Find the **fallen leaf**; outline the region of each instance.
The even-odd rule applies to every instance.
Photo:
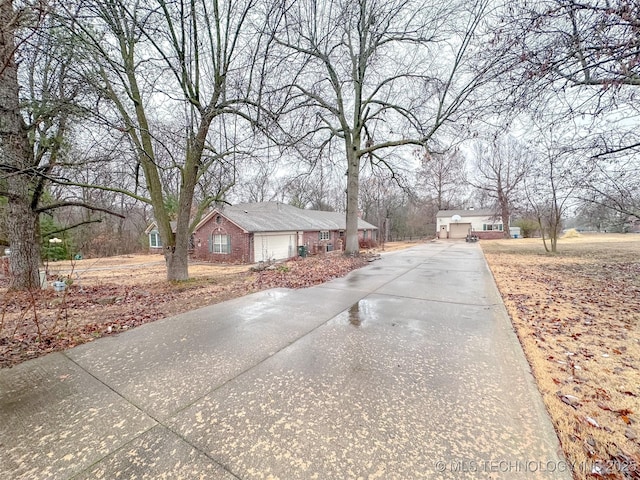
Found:
[[[576,408],[580,405],[579,400],[577,397],[570,395],[560,394],[559,396],[561,400],[562,401],[566,404],[574,408]]]
[[[588,416],[586,418],[585,416],[585,421],[592,426],[596,428],[600,428],[600,427],[596,420]]]

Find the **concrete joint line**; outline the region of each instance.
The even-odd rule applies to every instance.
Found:
[[[465,306],[486,307],[488,308],[499,307],[503,304],[501,302],[487,303],[478,303],[460,302],[456,302],[448,300],[428,299],[418,297],[414,297],[406,295],[395,294],[379,293],[373,292],[377,295],[391,297],[403,298],[422,301],[427,302],[431,302],[443,304],[447,304]]]
[[[243,480],[237,475],[231,471],[223,464],[211,456],[206,452],[194,445],[164,422],[154,416],[126,397],[79,364],[63,352],[63,354],[68,360],[126,402],[157,423],[145,430],[128,441],[115,450],[97,460],[86,468],[74,475],[71,479],[76,478],[83,473],[88,471],[108,457],[123,449],[144,435],[159,427],[164,427],[185,443],[202,454],[211,461],[238,480]],[[182,409],[178,409],[170,414],[166,419],[171,419],[178,413],[218,388],[210,390],[190,404]],[[236,378],[244,373],[254,367],[251,367],[233,378]],[[258,364],[262,363],[265,360],[261,360]]]
[[[189,408],[206,396],[217,391],[261,365],[266,361],[288,348],[295,343],[325,326],[337,316],[348,309],[344,309],[289,342],[281,348],[269,354],[219,385],[213,387],[194,400],[170,413],[163,422],[126,397],[68,356],[64,351],[64,356],[79,368],[126,402],[154,421],[155,425],[137,435],[117,449],[101,458],[71,478],[77,477],[105,459],[126,447],[155,428],[162,427],[166,429],[195,450],[201,453],[212,462],[237,479],[242,480],[240,476],[231,471],[228,467],[212,456],[207,452],[202,450],[193,444],[165,423],[181,412]],[[362,291],[357,301],[361,300],[376,292],[396,280],[406,275],[424,264],[423,260],[383,284],[369,291]],[[429,258],[453,247],[453,245],[448,245],[427,258]],[[454,303],[441,301],[439,303]],[[459,303],[464,306],[469,304]],[[426,300],[435,302],[436,300]]]

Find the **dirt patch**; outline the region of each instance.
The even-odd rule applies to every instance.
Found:
[[[546,254],[540,239],[482,241],[482,246],[558,434],[567,459],[574,465],[575,478],[640,478],[640,235],[586,235],[560,241],[557,255]]]
[[[68,284],[64,291],[58,293],[52,288],[35,292],[7,292],[6,285],[0,285],[0,367],[7,367],[55,351],[63,350],[108,335],[115,334],[146,323],[269,288],[304,288],[346,275],[350,271],[368,263],[368,258],[377,252],[364,252],[360,258],[348,258],[336,253],[295,260],[274,265],[272,269],[254,273],[247,265],[216,265],[205,263],[196,263],[189,266],[190,279],[186,282],[172,283],[164,281],[166,273],[163,257],[159,255],[135,255],[50,263],[46,266],[50,285],[58,279]],[[385,245],[385,252],[414,246],[416,242],[390,242]]]

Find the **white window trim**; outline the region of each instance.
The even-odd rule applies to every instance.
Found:
[[[483,231],[503,231],[503,224],[499,223],[495,223],[497,224],[483,224]]]
[[[330,240],[330,232],[328,231],[320,231],[319,234],[319,239],[320,241],[325,240]]]
[[[212,242],[212,246],[213,252],[211,253],[218,254],[227,254],[231,253],[230,250],[230,239],[229,235],[225,234],[213,234]]]
[[[160,248],[162,247],[162,243],[160,235],[158,231],[153,231],[149,233],[149,244],[151,248]]]

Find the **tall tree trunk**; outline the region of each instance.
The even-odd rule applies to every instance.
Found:
[[[28,171],[33,165],[33,152],[28,139],[26,127],[20,113],[19,104],[19,90],[15,52],[15,31],[17,27],[12,0],[0,1],[0,153],[4,162],[14,170],[6,179],[6,189],[8,193],[8,214],[7,231],[11,249],[10,264],[12,275],[10,287],[14,289],[32,289],[40,286],[39,272],[40,253],[38,216],[32,203],[32,194],[33,186]]]
[[[510,211],[508,199],[504,196],[501,196],[499,202],[500,202],[501,216],[503,227],[503,238],[511,238],[510,229]]]
[[[354,147],[347,145],[348,168],[347,173],[347,194],[346,229],[346,235],[345,254],[350,255],[357,255],[359,252],[358,227],[358,207],[359,185],[359,158],[356,154]]]
[[[556,223],[554,219],[551,219],[550,222],[548,235],[549,237],[551,247],[550,250],[551,253],[556,253],[557,251],[557,235],[558,237]]]
[[[187,149],[185,163],[181,171],[181,180],[175,233],[168,237],[174,240],[166,244],[164,252],[167,270],[167,281],[183,281],[189,279],[188,266],[189,245],[192,229],[192,210],[194,194],[200,172],[201,159],[203,154],[206,137],[213,117],[204,117],[201,121],[196,136],[189,143]]]
[[[196,133],[188,143],[184,166],[181,171],[181,180],[176,223],[176,229],[174,237],[174,244],[165,248],[165,257],[167,269],[167,281],[183,281],[188,279],[188,262],[189,244],[191,233],[191,214],[195,189],[200,171],[199,169],[207,135],[213,119],[212,115],[203,115]]]
[[[188,279],[188,253],[187,248],[182,245],[183,242],[177,242],[174,247],[165,248],[165,257],[167,272],[167,281],[177,281],[175,282],[183,281]]]
[[[28,290],[40,287],[39,269],[40,265],[40,251],[38,214],[31,207],[29,198],[22,195],[9,198],[7,228],[11,251],[10,257],[10,268],[11,272],[10,289]],[[21,184],[22,189],[26,190],[29,182],[24,178],[18,177],[11,180],[11,188],[15,193],[16,184]]]

